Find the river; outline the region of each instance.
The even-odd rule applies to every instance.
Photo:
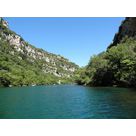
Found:
[[[136,90],[132,89],[123,88],[103,87],[87,87],[75,85],[55,85],[51,86],[44,86],[22,87],[0,88],[0,118],[3,119],[117,119],[136,118]]]

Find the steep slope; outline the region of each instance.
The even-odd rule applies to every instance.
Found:
[[[120,43],[122,42],[123,38],[127,37],[126,38],[132,37],[135,38],[136,36],[136,18],[134,17],[128,17],[123,21],[122,22],[122,23],[119,28],[118,32],[116,33],[114,37],[113,42],[109,47],[109,48],[113,46],[115,46]]]
[[[92,86],[113,86],[132,87],[136,87],[136,37],[136,18],[126,18],[123,22],[119,28],[119,32],[115,35],[113,42],[108,48],[106,52],[103,52],[95,56],[91,57],[89,64],[83,69],[77,72],[77,83]]]
[[[72,81],[74,77],[74,73],[78,68],[78,66],[67,59],[59,55],[54,55],[56,54],[49,53],[41,49],[36,48],[30,44],[26,42],[23,38],[8,28],[8,23],[2,18],[0,18],[0,84],[5,86],[14,85],[22,85],[43,84],[48,84]]]

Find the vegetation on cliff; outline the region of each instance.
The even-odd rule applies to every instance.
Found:
[[[115,34],[113,41],[107,49],[106,51],[92,57],[91,58],[89,63],[86,67],[81,70],[79,70],[80,76],[78,75],[76,80],[78,84],[93,86],[113,86],[132,87],[136,87],[136,18],[128,17],[123,21],[119,28],[119,32]]]
[[[122,23],[119,28],[119,32],[115,36],[112,44],[108,47],[106,51],[101,53],[97,55],[92,56],[87,66],[79,69],[77,65],[71,62],[67,59],[59,55],[52,54],[45,51],[41,49],[38,49],[26,42],[23,38],[12,31],[8,28],[8,24],[2,18],[0,24],[0,86],[7,86],[14,85],[12,86],[35,85],[53,84],[66,83],[71,83],[75,82],[81,85],[98,86],[115,86],[132,87],[136,87],[136,24],[136,18],[126,18]]]
[[[9,29],[6,22],[1,18],[0,25],[0,86],[13,86],[34,85],[55,84],[66,83],[70,83],[74,81],[74,73],[78,68],[78,66],[61,56],[50,53],[47,52],[41,49],[36,48],[25,41],[22,37],[18,35],[14,32]]]
[[[93,86],[115,86],[132,87],[136,87],[136,39],[134,38],[130,38],[126,37],[116,46],[114,46],[110,48],[105,52],[99,54],[95,56],[91,57],[89,64],[83,70],[79,71],[81,72],[80,74],[81,76],[77,79],[77,83],[79,84]]]

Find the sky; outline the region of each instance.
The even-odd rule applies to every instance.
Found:
[[[111,18],[103,18],[105,17],[99,18],[27,18],[29,17],[23,18],[17,18],[13,17],[11,18],[4,18],[9,24],[10,29],[14,31],[18,34],[22,36],[26,41],[38,48],[41,48],[51,53],[57,54],[69,59],[71,61],[79,65],[79,66],[83,66],[87,65],[90,59],[90,57],[106,50],[106,49],[112,41],[116,32],[117,32],[119,27],[121,23],[124,19],[123,17]]]

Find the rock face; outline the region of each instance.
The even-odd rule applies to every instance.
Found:
[[[2,23],[2,25],[6,27],[7,29],[8,27],[8,22],[2,19],[4,18],[0,17],[0,23]]]
[[[128,37],[135,37],[136,35],[136,18],[134,17],[126,17],[128,18],[124,18],[126,19],[124,20],[119,28],[119,30],[117,34],[116,32],[114,39],[113,38],[113,43],[107,48],[109,48],[113,46],[115,46],[122,41],[123,38],[127,36]]]
[[[47,73],[52,74],[57,77],[68,78],[72,77],[76,69],[78,69],[78,66],[75,64],[71,62],[67,59],[59,55],[54,55],[56,54],[49,53],[41,49],[36,48],[30,44],[26,42],[23,38],[14,32],[9,29],[8,27],[8,23],[1,18],[0,19],[0,40],[3,40],[8,42],[10,47],[11,45],[14,49],[14,51],[10,52],[10,51],[8,52],[12,55],[18,54],[16,53],[17,51],[20,55],[17,57],[21,60],[25,58],[28,62],[34,63],[38,63],[40,65],[41,69],[44,73]]]

